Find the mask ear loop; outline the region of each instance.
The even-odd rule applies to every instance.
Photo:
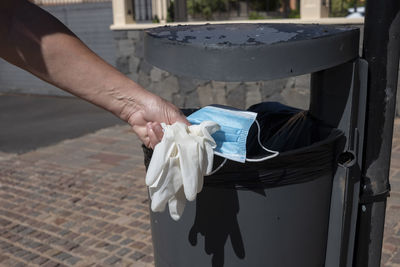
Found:
[[[279,153],[280,152],[271,150],[263,146],[263,145],[261,142],[261,136],[260,138],[261,132],[261,128],[258,121],[256,120],[255,120],[258,130],[258,134],[257,136],[258,142],[262,149],[263,149],[267,152],[272,153],[273,154],[262,158],[256,159],[252,159],[246,158],[246,161],[249,162],[259,162],[267,160],[275,157],[279,155]],[[226,157],[223,162],[214,170],[212,171],[208,174],[205,176],[209,176],[214,174],[218,171],[226,164],[227,160]]]
[[[267,152],[271,153],[273,154],[262,158],[254,159],[252,159],[246,158],[247,163],[248,162],[259,162],[267,160],[275,157],[279,155],[279,152],[277,151],[270,150],[263,146],[263,145],[261,142],[260,133],[261,135],[261,129],[258,121],[256,120],[255,120],[258,130],[258,135],[257,135],[259,146],[260,144],[261,148]]]
[[[225,158],[223,162],[214,170],[213,170],[208,174],[205,176],[209,176],[214,174],[218,171],[224,166],[227,161],[227,158]]]

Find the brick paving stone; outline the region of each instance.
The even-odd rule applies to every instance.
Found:
[[[92,246],[100,242],[102,242],[97,239],[93,239],[95,238],[91,239],[87,239],[84,243],[83,241],[82,245],[86,246],[90,247],[88,246]]]
[[[23,259],[29,262],[39,257],[40,256],[34,253],[29,252],[28,254],[23,257]]]
[[[70,251],[80,246],[79,245],[79,244],[73,242],[67,241],[67,243],[66,243],[62,246],[65,250]]]
[[[117,262],[121,261],[121,258],[114,256],[112,256],[108,258],[104,261],[104,264],[109,265],[115,265]]]
[[[109,254],[111,253],[101,252],[97,252],[93,255],[99,260],[103,259],[105,258],[111,255]]]
[[[33,265],[34,264],[41,265],[48,261],[50,259],[40,256],[32,260]]]
[[[82,260],[78,257],[72,256],[68,258],[65,260],[65,264],[66,263],[69,265],[74,265],[80,261]]]
[[[21,249],[15,253],[14,256],[19,257],[17,258],[22,258],[29,253],[31,252]]]
[[[153,247],[149,245],[148,245],[142,249],[140,250],[147,255],[151,255],[153,251]]]
[[[130,245],[131,248],[140,249],[146,246],[146,244],[140,241],[136,241]]]
[[[113,245],[109,244],[103,248],[105,249],[105,250],[109,252],[112,252],[118,249],[119,248],[121,248],[117,245]]]
[[[135,241],[129,238],[127,238],[123,240],[119,243],[122,245],[128,245],[133,242]]]
[[[141,259],[146,256],[146,255],[138,251],[136,251],[130,255],[129,258],[133,259],[133,260],[137,261]]]
[[[74,241],[77,242],[79,244],[80,243],[82,243],[86,240],[90,238],[86,236],[80,236]]]
[[[123,248],[116,252],[117,255],[122,257],[131,252],[131,249],[127,248]]]
[[[24,263],[20,262],[15,265],[13,266],[16,267],[24,267],[27,265]]]
[[[153,256],[147,255],[141,259],[141,261],[149,263],[152,263],[154,260]]]
[[[91,229],[92,231],[92,227],[90,226],[84,226],[79,229],[79,233],[85,233],[90,231]]]
[[[54,258],[60,261],[63,261],[71,257],[71,255],[67,253],[63,252],[60,252],[52,256]]]
[[[42,265],[40,266],[43,267],[59,267],[59,263],[51,260],[50,260],[46,262]]]
[[[103,231],[99,229],[94,229],[90,231],[89,234],[93,236],[99,236],[99,234]]]
[[[115,235],[111,236],[108,240],[112,242],[116,242],[122,238],[122,236],[120,235]]]
[[[98,238],[104,239],[108,239],[112,234],[112,233],[108,231],[104,231],[97,235]]]

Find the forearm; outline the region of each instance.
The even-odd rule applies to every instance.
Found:
[[[0,45],[1,57],[10,62],[32,73],[42,79],[58,87],[104,108],[112,112],[126,121],[138,107],[135,106],[140,104],[140,99],[145,98],[150,94],[141,87],[122,74],[95,54],[61,23],[55,18],[38,7],[26,1],[12,1],[7,8],[0,11],[0,24],[3,25],[0,31],[2,41]]]

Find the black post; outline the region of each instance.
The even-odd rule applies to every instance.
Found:
[[[364,139],[364,149],[360,199],[357,228],[355,253],[353,266],[362,267],[376,267],[380,266],[384,226],[386,199],[390,191],[389,176],[393,128],[395,112],[400,46],[400,0],[394,0],[378,1],[370,0],[366,4],[366,12],[363,51],[363,57],[369,62],[368,81],[366,128],[366,135]]]

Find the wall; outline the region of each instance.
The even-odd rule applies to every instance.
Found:
[[[224,104],[240,108],[246,108],[253,104],[263,101],[278,101],[289,105],[307,109],[309,101],[309,75],[269,81],[251,82],[242,83],[238,82],[220,82],[200,80],[177,76],[150,65],[143,59],[143,32],[135,30],[114,31],[114,36],[117,46],[116,67],[130,78],[136,81],[144,87],[172,102],[178,106],[190,108],[203,106],[214,103],[217,104]]]
[[[73,4],[53,6],[47,6],[43,8],[48,11],[69,27],[77,36],[93,50],[108,62],[115,66],[115,44],[113,40],[113,33],[109,28],[113,21],[112,14],[111,2],[104,2],[102,3],[91,3]],[[18,68],[0,59],[0,92],[24,93],[28,93],[52,95],[69,95],[69,94],[46,83],[35,77],[29,73]]]

